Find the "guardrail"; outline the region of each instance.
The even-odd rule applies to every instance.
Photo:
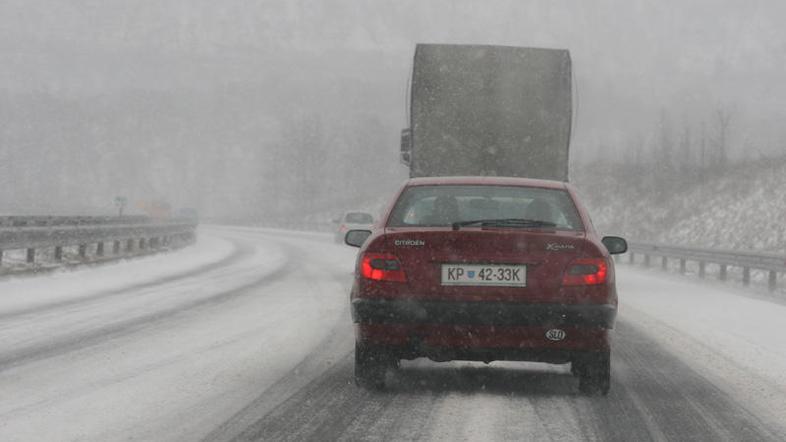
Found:
[[[59,226],[60,225],[77,225],[132,224],[148,224],[152,222],[151,218],[144,216],[43,216],[0,216],[0,228],[7,227]]]
[[[113,255],[122,255],[168,247],[180,246],[192,242],[195,238],[196,221],[188,219],[154,220],[147,217],[31,217],[9,216],[0,218],[0,266],[3,262],[3,254],[9,250],[26,250],[26,263],[35,264],[37,250],[47,248],[53,249],[53,259],[58,262],[63,260],[63,247],[78,247],[79,258],[87,258],[88,246],[95,245],[95,256],[100,257],[105,256],[105,243],[111,243]]]
[[[703,279],[706,275],[707,264],[718,265],[718,279],[727,280],[729,267],[740,269],[742,273],[742,281],[745,286],[749,285],[751,280],[751,270],[760,270],[768,273],[768,287],[771,292],[777,289],[778,274],[786,273],[786,256],[777,254],[702,248],[694,248],[648,243],[630,243],[628,253],[628,263],[636,263],[636,255],[642,255],[644,265],[650,266],[652,257],[661,258],[661,268],[667,269],[669,259],[678,260],[680,273],[686,273],[687,262],[698,262],[698,275]]]

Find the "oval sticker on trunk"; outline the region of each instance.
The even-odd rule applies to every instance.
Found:
[[[546,332],[546,338],[552,341],[560,341],[566,338],[566,332],[560,329],[551,329]]]

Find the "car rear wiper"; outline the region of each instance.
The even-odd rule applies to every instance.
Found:
[[[462,227],[466,226],[479,225],[483,227],[556,227],[555,223],[546,221],[518,218],[508,218],[504,219],[485,219],[455,222],[452,225],[453,230],[458,230]]]

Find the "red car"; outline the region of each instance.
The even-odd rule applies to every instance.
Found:
[[[426,357],[435,361],[466,360],[490,362],[495,360],[534,361],[558,364],[571,363],[582,392],[607,394],[610,386],[610,356],[609,329],[613,328],[618,304],[611,254],[627,251],[626,240],[616,237],[599,237],[571,185],[562,182],[516,178],[467,177],[413,178],[402,187],[384,217],[373,230],[353,230],[347,233],[346,243],[360,248],[351,296],[351,308],[355,329],[355,379],[359,386],[383,388],[387,370],[396,368],[400,360]]]

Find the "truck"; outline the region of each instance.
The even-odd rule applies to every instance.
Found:
[[[569,144],[572,124],[572,78],[570,54],[568,50],[501,46],[474,45],[417,44],[409,88],[408,113],[409,127],[403,130],[401,136],[401,162],[409,168],[410,177],[451,176],[505,176],[568,181]]]

